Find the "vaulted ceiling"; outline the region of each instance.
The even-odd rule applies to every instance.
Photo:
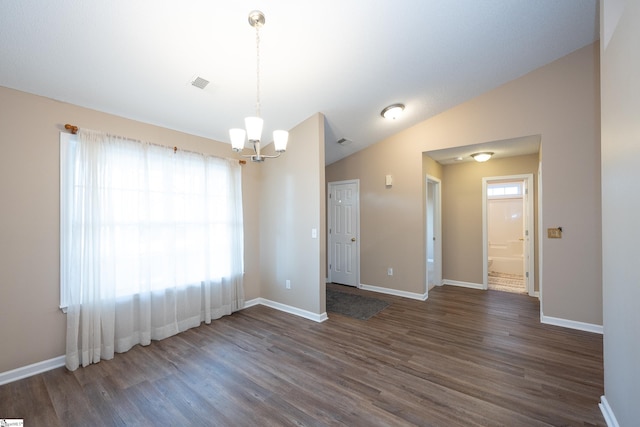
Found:
[[[156,1],[6,0],[0,1],[0,85],[109,113],[228,143],[228,128],[243,126],[243,117],[255,114],[256,90],[256,33],[246,20],[251,9],[261,9],[267,20],[261,31],[261,112],[265,122],[264,138],[277,128],[289,129],[318,111],[326,115],[326,164],[332,163],[447,109],[516,78],[599,39],[598,0],[335,0],[309,1],[291,0],[242,2],[229,0]],[[394,121],[383,120],[379,111],[393,102],[406,104],[405,115]],[[198,76],[211,82],[203,90],[190,83]],[[347,145],[336,144],[341,137],[352,141]]]

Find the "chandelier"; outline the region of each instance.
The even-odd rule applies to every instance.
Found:
[[[248,20],[249,24],[256,29],[256,115],[253,117],[245,117],[245,129],[235,128],[229,130],[232,148],[235,152],[241,152],[245,144],[245,137],[253,144],[254,154],[241,155],[244,157],[248,157],[255,162],[261,162],[268,158],[275,158],[280,156],[286,149],[288,138],[288,132],[283,130],[277,130],[273,132],[273,139],[276,155],[267,155],[261,154],[261,137],[263,125],[263,120],[260,116],[260,38],[259,31],[265,22],[265,16],[261,11],[255,10],[249,13]]]

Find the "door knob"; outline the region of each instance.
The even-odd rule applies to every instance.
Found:
[[[354,238],[353,236],[351,239],[352,242],[355,242],[356,240],[355,236]]]

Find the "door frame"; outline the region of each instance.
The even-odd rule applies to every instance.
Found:
[[[543,188],[542,183],[542,164],[540,161],[538,164],[537,191],[538,197],[537,201],[538,205],[537,215],[538,225],[538,290],[536,294],[540,302],[540,319],[543,320],[543,300],[542,296],[543,288],[543,249],[544,229],[542,225],[543,224],[542,197]]]
[[[331,200],[331,194],[336,185],[351,184],[356,184],[355,205],[355,216],[356,222],[355,226],[356,238],[355,246],[356,254],[356,265],[354,269],[356,278],[356,287],[361,288],[362,286],[360,280],[360,196],[360,179],[353,179],[349,180],[345,180],[329,182],[327,188],[327,200]],[[333,222],[333,211],[331,208],[331,201],[327,205],[327,224],[326,228],[327,232],[327,262],[326,266],[327,276],[327,283],[332,282],[330,264],[333,257],[333,242],[331,230],[331,225]]]
[[[425,180],[425,294],[428,294],[429,286],[428,263],[428,258],[429,254],[427,248],[429,236],[428,231],[428,220],[429,182],[436,186],[434,202],[435,202],[434,211],[434,235],[435,239],[434,250],[434,273],[436,286],[442,286],[443,282],[442,275],[442,205],[441,201],[442,189],[442,181],[438,178],[427,174]]]
[[[527,266],[526,264],[528,274],[527,281],[527,292],[529,296],[535,296],[535,235],[534,198],[534,174],[531,173],[527,174],[522,174],[503,176],[482,177],[482,224],[483,246],[483,285],[482,289],[488,289],[488,229],[487,206],[487,183],[494,181],[525,181],[527,192],[525,200],[525,225],[528,239],[524,239],[528,246],[525,249],[529,255]]]

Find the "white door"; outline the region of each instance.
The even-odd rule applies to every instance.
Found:
[[[441,240],[440,236],[441,232],[440,221],[440,181],[436,178],[427,176],[426,189],[426,262],[427,269],[426,274],[427,291],[434,287],[442,284],[441,273]]]
[[[329,183],[329,210],[328,214],[329,220],[328,235],[329,247],[329,278],[331,282],[357,287],[359,283],[359,244],[358,240],[359,234],[358,220],[359,206],[359,184],[358,180]]]
[[[530,216],[531,215],[529,208],[530,201],[529,196],[529,179],[523,179],[523,213],[524,213],[522,226],[523,226],[522,236],[523,246],[523,266],[525,286],[526,289],[529,294],[533,295],[534,284],[530,280],[530,276],[532,272],[529,271],[531,263],[530,247],[533,243],[532,236],[530,236],[529,230],[531,227],[532,220]],[[532,207],[531,212],[533,212]]]

